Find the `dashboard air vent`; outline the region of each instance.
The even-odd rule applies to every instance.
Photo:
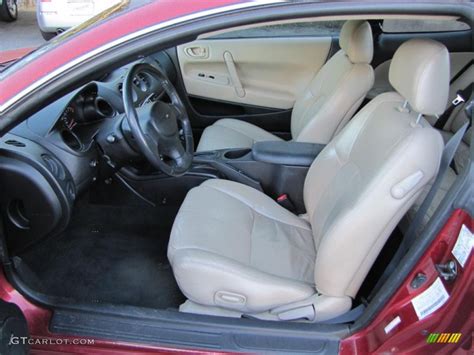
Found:
[[[4,142],[6,143],[4,144],[6,144],[18,147],[25,147],[27,146],[23,143],[16,140],[8,140]]]

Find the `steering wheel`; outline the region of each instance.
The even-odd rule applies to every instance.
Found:
[[[174,87],[163,72],[159,69],[146,63],[138,63],[131,67],[123,83],[123,95],[124,107],[127,121],[136,144],[151,165],[171,176],[182,176],[190,167],[193,159],[194,147],[191,125],[185,108]],[[147,86],[149,89],[160,88],[170,97],[171,103],[155,100],[140,105],[139,95],[146,91]],[[180,125],[184,139],[184,146],[180,136]]]

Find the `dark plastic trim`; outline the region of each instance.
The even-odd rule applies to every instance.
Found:
[[[324,149],[325,145],[299,142],[266,141],[262,142],[256,142],[252,148],[252,156],[254,160],[273,164],[305,166],[310,166],[319,153]]]
[[[328,326],[324,331],[320,329],[316,332],[311,325],[300,323],[293,323],[289,326],[282,323],[266,321],[258,321],[250,319],[234,319],[179,313],[175,311],[149,311],[144,315],[142,310],[136,309],[137,313],[133,316],[129,314],[94,314],[60,309],[54,312],[50,326],[50,330],[55,333],[86,336],[125,341],[129,341],[166,346],[211,350],[221,350],[258,353],[267,352],[337,354],[339,346],[338,336],[334,336],[334,329]]]

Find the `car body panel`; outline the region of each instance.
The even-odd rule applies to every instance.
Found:
[[[474,229],[474,219],[465,210],[457,209],[452,214],[430,247],[389,302],[368,327],[341,342],[341,354],[368,353],[406,353],[415,354],[438,353],[451,353],[457,349],[463,344],[465,350],[474,350],[472,342],[474,315],[472,311],[474,307],[474,258],[471,251],[464,268],[458,264],[458,276],[451,282],[442,281],[448,293],[449,297],[441,307],[425,317],[419,320],[412,303],[414,298],[426,292],[440,276],[436,266],[451,260],[456,260],[452,253],[454,246],[458,239],[462,225],[466,226],[472,233]],[[461,333],[459,342],[452,342],[428,343],[429,334],[441,334],[444,333]],[[412,281],[419,274],[425,275],[426,281],[417,288],[413,287]]]
[[[36,49],[34,48],[22,48],[18,49],[5,51],[1,51],[0,54],[0,65],[1,65],[5,63],[14,61],[19,59],[30,53]]]

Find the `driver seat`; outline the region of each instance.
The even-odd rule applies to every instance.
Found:
[[[396,91],[382,94],[370,102],[325,148],[311,165],[304,184],[305,215],[297,216],[282,207],[269,197],[253,188],[227,180],[209,180],[189,192],[174,222],[168,249],[168,256],[179,287],[188,299],[179,310],[187,312],[232,316],[247,315],[263,319],[280,320],[305,319],[318,322],[337,317],[351,309],[352,301],[384,244],[401,219],[423,190],[436,177],[443,149],[442,136],[421,116],[441,114],[447,102],[449,86],[449,55],[444,45],[428,39],[413,39],[400,46],[391,63],[389,79]]]

